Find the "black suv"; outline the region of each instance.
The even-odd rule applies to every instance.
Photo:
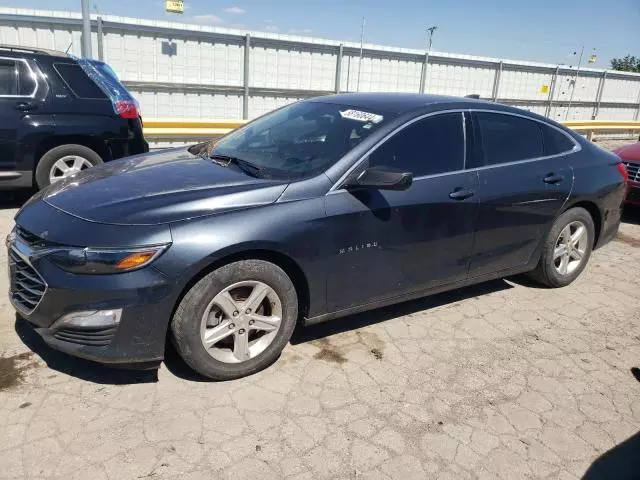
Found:
[[[103,62],[87,59],[80,59],[57,51],[0,45],[0,189],[35,186],[43,188],[76,172],[106,161],[148,151],[148,145],[143,136],[141,119],[137,102],[120,82],[111,68]]]

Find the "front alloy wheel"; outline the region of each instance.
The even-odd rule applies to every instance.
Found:
[[[223,266],[206,275],[190,288],[178,306],[171,323],[171,329],[177,351],[187,364],[200,374],[215,380],[227,380],[242,377],[260,371],[275,361],[289,340],[297,323],[298,303],[296,290],[289,276],[278,265],[262,260],[243,260]]]
[[[252,280],[234,283],[217,294],[207,307],[202,317],[201,328],[201,334],[202,344],[210,355],[217,360],[227,363],[234,363],[243,362],[255,357],[261,353],[272,343],[280,328],[282,316],[282,304],[280,298],[273,289],[263,282]]]

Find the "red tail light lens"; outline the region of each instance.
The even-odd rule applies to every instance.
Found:
[[[139,115],[138,107],[135,102],[127,100],[119,100],[114,103],[115,110],[122,118],[129,119],[137,119]]]
[[[618,163],[617,168],[625,183],[628,183],[629,177],[628,171],[626,165],[623,163]]]

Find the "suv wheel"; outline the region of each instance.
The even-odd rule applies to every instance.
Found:
[[[174,315],[171,326],[176,348],[187,364],[200,374],[215,380],[228,380],[249,375],[266,368],[277,359],[292,335],[297,321],[298,305],[296,290],[290,279],[282,269],[271,263],[259,260],[247,260],[228,264],[205,276],[189,290],[180,303]]]
[[[41,189],[51,184],[68,177],[76,173],[104,162],[101,158],[94,150],[84,146],[75,144],[56,146],[43,155],[37,165],[35,173],[35,179],[37,186]]]
[[[563,287],[573,282],[585,268],[590,256],[594,240],[595,230],[592,217],[584,208],[576,207],[565,212],[557,218],[546,239],[539,264],[530,275],[533,279],[549,287]]]

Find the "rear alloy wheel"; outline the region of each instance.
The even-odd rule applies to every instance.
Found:
[[[52,184],[56,182],[88,168],[92,167],[93,165],[90,161],[83,157],[78,155],[66,155],[55,162],[49,172],[49,183]]]
[[[174,315],[171,326],[175,345],[180,355],[190,367],[199,373],[214,380],[227,380],[242,377],[260,371],[275,361],[291,337],[297,321],[298,307],[296,289],[287,274],[278,266],[262,260],[245,260],[226,265],[206,275],[189,290],[180,303]]]
[[[530,275],[536,280],[550,287],[563,287],[574,281],[585,268],[591,254],[595,231],[592,217],[585,209],[578,207],[564,212],[556,221],[552,227],[546,239],[538,266]]]
[[[93,150],[82,145],[71,144],[54,147],[43,155],[36,166],[35,179],[37,186],[41,189],[75,174],[99,164],[103,163],[102,158]]]
[[[557,272],[562,275],[569,275],[581,266],[587,249],[588,242],[587,227],[582,221],[577,220],[566,226],[560,233],[556,241],[553,258],[555,267]]]

